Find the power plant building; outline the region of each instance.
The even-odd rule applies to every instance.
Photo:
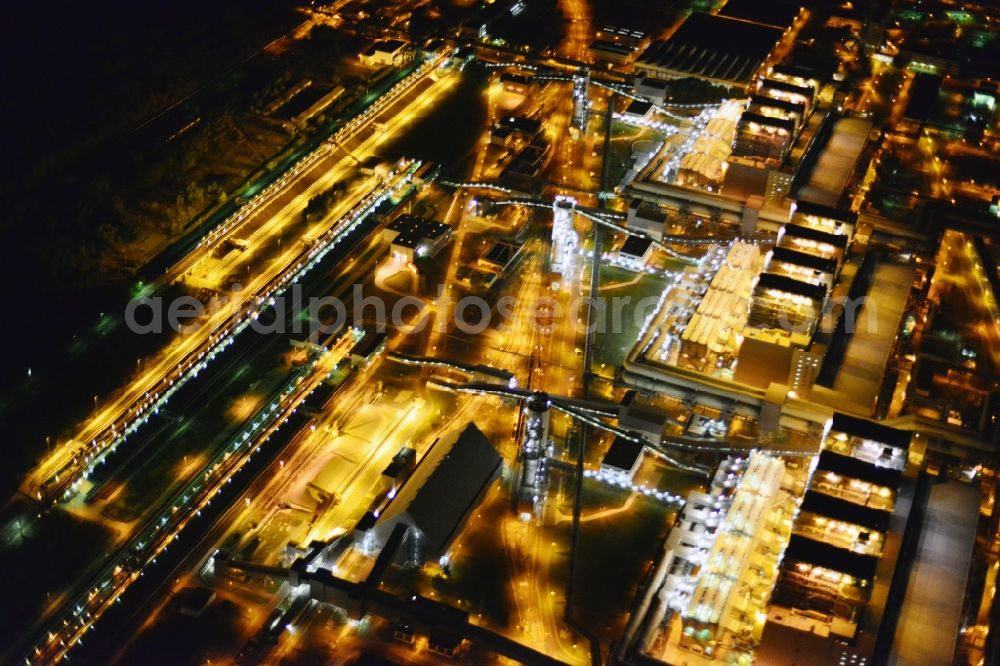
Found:
[[[690,15],[669,39],[655,41],[639,55],[635,65],[635,73],[660,78],[680,78],[693,76],[734,88],[745,89],[762,69],[783,36],[783,29],[718,15],[697,12]]]
[[[408,560],[419,562],[444,556],[500,472],[504,460],[483,433],[471,421],[459,433],[435,441],[395,492],[390,494],[363,517],[355,530],[355,541],[366,551],[381,550],[397,526],[401,524],[410,528],[403,548]]]

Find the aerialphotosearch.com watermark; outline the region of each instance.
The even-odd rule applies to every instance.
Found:
[[[313,340],[339,332],[348,324],[366,322],[380,333],[390,328],[409,334],[420,334],[434,319],[436,326],[452,327],[466,334],[475,335],[493,327],[501,333],[510,330],[516,320],[531,330],[546,331],[568,318],[575,333],[619,334],[643,328],[662,307],[670,307],[659,294],[635,298],[628,296],[598,297],[578,297],[565,301],[552,296],[542,296],[521,304],[515,296],[505,294],[492,302],[478,295],[464,295],[453,302],[446,287],[438,285],[436,298],[426,300],[409,294],[388,301],[380,294],[366,294],[362,284],[353,284],[348,299],[330,295],[304,297],[301,286],[294,283],[287,291],[273,298],[245,301],[225,295],[215,295],[206,302],[189,295],[169,299],[146,296],[131,300],[126,306],[125,323],[134,334],[161,334],[170,331],[186,334],[195,333],[210,323],[217,327],[220,316],[234,325],[246,319],[250,329],[260,334],[288,334]],[[877,331],[877,311],[871,299],[828,298],[816,317],[795,317],[779,311],[771,326],[792,333],[806,333],[818,327],[833,332],[833,321],[841,321],[841,330],[848,335],[853,333],[863,312],[868,331]],[[242,287],[236,284],[229,291],[237,295]]]

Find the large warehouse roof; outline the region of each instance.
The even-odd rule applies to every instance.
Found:
[[[638,65],[664,70],[681,75],[685,74],[742,84],[749,83],[754,73],[767,58],[782,36],[783,30],[731,18],[701,13],[691,14],[669,39],[654,41],[638,58]]]
[[[436,551],[445,551],[479,501],[486,488],[496,477],[503,459],[482,432],[471,422],[456,436],[436,441],[425,455],[380,518],[385,521],[404,511]]]

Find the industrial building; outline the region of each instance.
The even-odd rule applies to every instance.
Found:
[[[407,43],[401,40],[386,40],[371,45],[359,54],[360,63],[369,67],[400,66],[411,61],[413,57],[413,51],[409,47]]]
[[[753,291],[737,368],[734,376],[737,381],[764,389],[774,382],[796,386],[796,390],[810,388],[817,374],[822,351],[811,347],[815,333],[821,321],[836,279],[839,274],[844,254],[852,238],[857,217],[854,213],[800,200],[793,205],[789,222],[779,229],[776,246],[768,253],[765,266]]]
[[[842,663],[867,664],[875,654],[881,624],[888,615],[899,610],[886,607],[888,592],[910,506],[912,489],[903,490],[906,474],[910,433],[839,413],[833,416],[825,443],[797,515],[768,608],[757,661],[769,665],[808,663],[824,666]]]
[[[631,46],[604,39],[595,39],[589,46],[589,52],[597,61],[614,64],[627,64],[632,62],[638,53],[638,47]]]
[[[630,390],[625,393],[619,407],[619,425],[623,428],[629,429],[642,435],[650,442],[658,444],[669,421],[667,414],[641,398],[636,390]]]
[[[409,530],[402,552],[407,560],[417,562],[440,558],[446,554],[468,519],[499,474],[504,460],[483,433],[471,421],[460,431],[435,441],[396,491],[377,503],[359,522],[355,531],[355,544],[370,553],[382,549],[398,525],[405,525]]]
[[[721,463],[707,491],[692,491],[664,545],[662,554],[650,574],[646,595],[628,635],[629,649],[654,663],[673,664],[743,663],[752,656],[759,623],[756,610],[765,604],[773,584],[781,543],[788,538],[788,525],[795,506],[794,497],[786,483],[791,480],[781,459],[755,452],[747,458],[729,457]]]
[[[768,117],[792,120],[796,128],[800,127],[805,118],[808,107],[805,102],[798,102],[756,94],[750,97],[748,112],[755,113]]]
[[[759,80],[756,87],[757,94],[769,98],[803,105],[807,114],[815,102],[817,91],[808,82],[794,80],[797,78],[784,75],[775,70],[771,73],[771,78],[765,77]]]
[[[507,147],[512,141],[514,136],[514,132],[510,127],[504,126],[496,126],[490,132],[490,144],[499,147]]]
[[[183,615],[194,618],[201,618],[205,612],[217,598],[217,593],[210,588],[202,586],[197,587],[187,587],[182,589],[177,595],[177,600],[179,600],[179,611]]]
[[[368,331],[361,340],[357,342],[350,352],[350,359],[351,367],[357,369],[363,369],[372,366],[381,356],[384,352],[386,348],[388,340],[388,334],[384,332]]]
[[[694,76],[732,88],[745,89],[767,63],[772,51],[783,37],[783,30],[775,27],[707,13],[695,12],[688,17],[669,39],[655,41],[640,54],[635,64],[635,73],[662,78],[676,78]]]
[[[820,84],[818,79],[793,67],[780,65],[774,65],[760,78],[745,110],[738,123],[733,152],[736,156],[759,160],[773,167],[779,166],[784,162],[804,125],[816,101]]]
[[[818,231],[812,226],[789,224],[782,228],[779,241],[769,254],[769,264],[774,266],[772,272],[814,283],[816,277],[825,276],[822,280],[829,286],[829,281],[839,273],[844,250],[848,241],[847,236],[840,234],[830,234],[823,231]]]
[[[760,275],[753,295],[748,323],[748,327],[753,328],[785,331],[794,336],[805,336],[805,341],[812,334],[819,321],[819,317],[826,293],[823,287],[778,274],[765,272]]]
[[[852,212],[805,200],[799,200],[794,205],[791,212],[790,225],[796,225],[800,228],[812,229],[826,234],[845,238],[847,244],[853,239],[854,229],[857,222],[857,214]]]
[[[301,126],[328,108],[344,94],[346,90],[343,86],[337,86],[324,92],[324,88],[314,85],[310,79],[303,79],[285,93],[266,106],[264,110],[264,114],[273,115],[297,125]]]
[[[720,464],[707,489],[691,492],[641,590],[620,647],[623,663],[699,664],[752,662],[766,666],[840,666],[897,663],[953,663],[966,612],[965,599],[982,498],[978,486],[917,473],[913,434],[864,419],[835,412],[825,425],[820,453],[811,463],[754,452],[747,458],[730,456]]]
[[[600,467],[600,471],[610,479],[615,481],[626,482],[632,481],[642,462],[644,447],[641,443],[617,435],[602,459]]]
[[[416,258],[433,257],[449,242],[452,234],[452,226],[439,222],[407,214],[404,214],[394,220],[386,226],[383,232],[383,240],[390,244],[392,256],[400,261],[413,262]]]
[[[769,252],[765,262],[764,273],[778,275],[815,285],[824,285],[828,292],[832,287],[840,265],[835,259],[822,257],[783,247],[776,247]]]
[[[712,114],[703,131],[699,133],[690,150],[683,154],[678,165],[676,181],[679,184],[712,190],[722,184],[728,165],[728,159],[732,151],[734,138],[739,120],[744,108],[742,100],[726,100]]]
[[[533,141],[541,135],[542,131],[542,124],[539,120],[521,116],[507,115],[496,122],[495,129],[506,128],[510,130],[514,135],[522,137],[529,142]]]
[[[943,77],[924,73],[919,73],[915,75],[909,91],[910,96],[903,115],[903,121],[913,133],[920,130],[931,118],[932,114],[935,110],[942,87]]]
[[[648,34],[639,30],[618,26],[605,26],[598,29],[595,36],[597,39],[632,48],[641,48],[647,45],[650,39]]]
[[[776,247],[813,255],[820,258],[833,260],[839,263],[847,247],[848,237],[844,234],[833,234],[810,225],[790,223],[783,226],[779,232]]]
[[[633,87],[633,94],[646,98],[656,104],[663,105],[666,101],[669,88],[669,81],[651,76],[636,77]]]
[[[500,84],[502,85],[504,91],[520,95],[526,95],[532,84],[533,76],[511,72],[502,72],[499,77]]]
[[[624,110],[618,117],[625,123],[640,124],[644,122],[649,121],[652,117],[654,109],[652,102],[636,100],[632,100]]]
[[[700,365],[720,356],[726,360],[735,355],[739,348],[739,342],[746,319],[753,289],[753,281],[760,272],[763,261],[758,247],[750,243],[736,242],[728,251],[725,260],[711,280],[708,288],[681,334],[681,352],[691,364]]]
[[[814,105],[822,84],[821,78],[812,68],[794,63],[781,63],[773,66],[770,70],[768,76],[761,80],[761,88],[768,88],[766,81],[770,81],[770,90],[778,91],[779,95],[768,95],[769,97],[782,98],[781,92],[800,96],[800,99],[791,101],[798,101],[806,104],[806,113],[810,111]],[[794,89],[788,88],[783,86],[794,86]]]
[[[877,134],[873,132],[873,122],[866,118],[850,116],[841,117],[833,113],[828,113],[819,125],[800,162],[791,194],[794,199],[807,201],[833,209],[850,207],[850,201],[856,194],[850,186],[857,181],[865,171],[860,166],[862,157]]]
[[[626,225],[630,228],[659,240],[664,235],[665,227],[668,217],[666,211],[658,206],[638,199],[633,199],[629,205],[626,218]]]
[[[381,475],[382,487],[385,492],[391,495],[395,495],[398,491],[400,487],[414,470],[416,466],[417,455],[415,449],[408,447],[402,447],[395,455],[387,467],[383,470]]]
[[[757,157],[780,164],[786,157],[803,122],[806,111],[806,104],[799,102],[793,102],[760,95],[752,95],[747,109],[741,116],[737,126],[737,132],[733,153],[738,156]]]
[[[640,270],[645,267],[652,255],[654,249],[654,245],[652,240],[646,237],[634,235],[628,235],[624,242],[618,251],[618,259],[624,265],[635,270]]]
[[[693,371],[707,373],[725,381],[766,391],[772,384],[794,390],[793,397],[807,397],[821,378],[832,332],[847,317],[854,317],[853,309],[842,307],[833,297],[849,290],[855,272],[848,272],[846,282],[841,275],[842,264],[854,235],[856,213],[801,200],[794,202],[778,229],[773,245],[739,241],[718,250],[718,255],[707,262],[708,270],[687,270],[673,287],[675,291],[651,323],[656,336],[645,343],[641,364],[642,371],[663,372],[668,366],[672,375]],[[640,210],[641,204],[633,204],[629,212]]]
[[[533,192],[538,185],[536,178],[548,162],[552,147],[539,135],[535,140],[522,148],[505,166],[498,177],[498,181],[511,188],[527,192]]]
[[[492,240],[477,260],[477,267],[485,271],[499,275],[504,273],[518,258],[523,247],[523,243],[505,240]]]

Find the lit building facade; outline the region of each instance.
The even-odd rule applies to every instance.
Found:
[[[551,272],[561,275],[570,275],[576,266],[579,244],[580,240],[573,223],[575,213],[576,199],[565,196],[557,196],[553,204],[553,220],[550,263]]]

